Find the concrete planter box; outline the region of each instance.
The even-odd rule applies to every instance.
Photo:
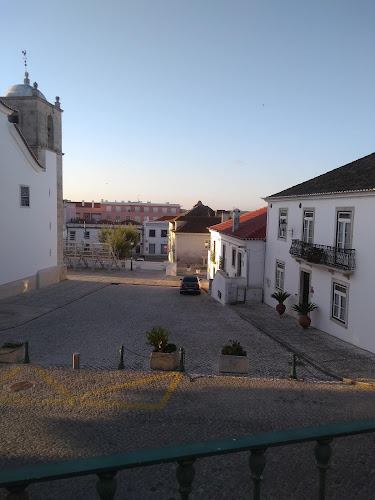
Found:
[[[23,361],[25,357],[25,344],[22,344],[20,347],[16,348],[0,348],[0,363],[19,363]]]
[[[178,350],[174,351],[176,352],[168,353],[156,352],[152,352],[150,358],[150,365],[151,369],[155,370],[159,370],[172,371],[176,369],[179,363],[179,359]]]
[[[247,356],[222,355],[222,353],[219,357],[219,371],[223,373],[248,373],[249,369],[249,361]]]

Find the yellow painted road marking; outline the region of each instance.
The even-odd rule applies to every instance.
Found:
[[[76,404],[80,406],[109,408],[112,407],[129,408],[144,409],[162,409],[168,401],[181,380],[182,373],[174,372],[161,375],[157,375],[138,380],[127,382],[114,386],[96,391],[90,392],[83,395],[73,395],[61,384],[54,379],[43,370],[41,368],[33,366],[32,369],[36,371],[43,379],[48,384],[54,387],[63,397],[59,399],[49,398],[41,398],[18,396],[0,396],[0,403],[36,404],[43,405],[59,405],[63,404],[74,405]],[[172,381],[160,402],[156,403],[129,403],[121,401],[92,400],[88,398],[123,389],[129,387],[144,384],[158,380],[166,379],[172,377]],[[12,370],[1,379],[0,382],[10,379],[24,368],[20,366]]]
[[[48,383],[53,386],[62,394],[66,397],[68,398],[72,398],[72,396],[68,390],[64,387],[45,372],[45,371],[38,367],[33,367],[34,370]]]
[[[7,380],[12,377],[21,370],[22,367],[20,366],[12,370],[2,378],[1,377],[0,382],[6,381]]]
[[[136,385],[144,384],[152,381],[161,379],[169,377],[175,376],[175,372],[162,375],[149,377],[149,378],[128,382],[121,384],[108,388],[92,392],[84,394],[81,398],[82,400],[90,397],[111,392],[128,387]]]

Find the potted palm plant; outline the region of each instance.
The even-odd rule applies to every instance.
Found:
[[[225,373],[248,373],[249,369],[249,361],[246,352],[239,341],[234,341],[230,340],[230,344],[222,347],[221,354],[219,358],[219,371]]]
[[[317,305],[311,302],[304,302],[302,303],[296,304],[292,306],[292,309],[296,311],[298,313],[299,317],[299,322],[301,326],[305,329],[306,329],[310,326],[311,322],[311,320],[308,314],[316,309],[317,309]]]
[[[287,292],[279,291],[272,294],[271,297],[272,298],[276,299],[278,302],[277,306],[276,304],[276,310],[280,316],[285,313],[286,307],[283,302],[291,295]]]
[[[147,344],[153,347],[150,357],[150,368],[156,370],[164,370],[171,371],[176,369],[178,365],[178,353],[176,345],[168,342],[170,332],[160,326],[156,326],[150,329],[152,330],[146,332],[147,340]]]

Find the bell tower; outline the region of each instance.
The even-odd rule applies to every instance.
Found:
[[[11,119],[17,124],[28,145],[41,165],[45,168],[56,168],[57,212],[57,264],[63,265],[63,214],[62,191],[62,128],[61,119],[63,111],[60,106],[60,99],[56,96],[54,104],[49,102],[38,88],[36,81],[31,87],[29,77],[29,73],[25,70],[24,83],[15,85],[9,88],[4,97],[0,97],[5,104],[16,111],[17,115]],[[49,154],[50,161],[46,161],[48,152],[54,154],[55,161]],[[26,69],[26,53],[24,50],[25,68]]]

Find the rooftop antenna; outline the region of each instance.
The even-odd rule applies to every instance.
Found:
[[[24,50],[22,51],[25,68],[25,72],[26,71],[27,65],[27,55],[26,50]]]

